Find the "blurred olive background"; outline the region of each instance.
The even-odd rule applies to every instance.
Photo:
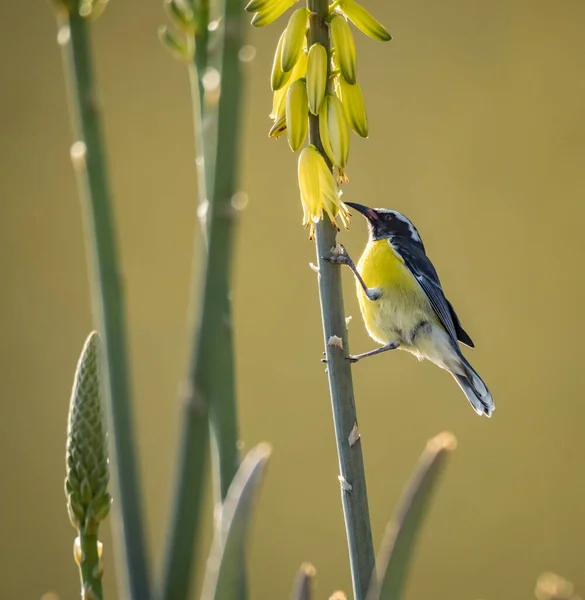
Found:
[[[531,598],[536,577],[544,570],[558,571],[585,591],[585,454],[582,347],[585,161],[585,3],[577,0],[498,0],[482,2],[416,0],[364,1],[395,37],[386,46],[357,34],[359,73],[370,117],[370,140],[354,139],[345,199],[401,210],[417,224],[452,301],[478,349],[466,353],[492,389],[498,407],[493,420],[477,417],[452,379],[439,369],[403,353],[379,356],[354,367],[375,545],[427,438],[448,428],[460,441],[423,531],[408,588],[408,598],[490,599]],[[80,210],[68,154],[71,137],[54,19],[47,1],[0,4],[0,317],[2,336],[0,346],[0,465],[3,477],[0,501],[0,597],[34,599],[51,590],[63,599],[78,597],[77,571],[71,556],[74,531],[68,523],[62,491],[66,413],[74,366],[91,322]],[[303,560],[317,565],[319,598],[350,585],[327,384],[320,358],[322,339],[315,274],[307,267],[315,252],[302,227],[294,157],[285,142],[267,139],[271,98],[268,81],[273,49],[284,24],[282,20],[265,30],[246,29],[258,55],[246,66],[241,188],[250,196],[238,233],[234,296],[241,433],[246,449],[264,439],[274,443],[274,456],[258,507],[250,556],[253,598],[287,598],[295,571]],[[165,20],[160,1],[114,0],[95,28],[94,39],[127,297],[136,420],[153,563],[159,564],[173,479],[178,423],[177,391],[186,349],[186,310],[197,212],[189,89],[185,70],[158,45],[155,28]],[[343,272],[353,351],[374,347],[362,328],[350,274]],[[340,237],[356,257],[365,242],[365,227],[357,216],[353,228]],[[105,531],[107,598],[116,598],[110,535]]]

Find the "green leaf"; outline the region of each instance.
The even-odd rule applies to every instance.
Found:
[[[388,523],[376,561],[376,568],[368,591],[367,600],[399,600],[403,591],[414,546],[432,496],[449,454],[456,446],[456,439],[451,433],[443,432],[430,440],[421,456],[392,521]]]
[[[309,563],[303,563],[301,566],[295,580],[290,598],[290,600],[311,600],[312,596],[313,581],[316,573],[315,567]]]
[[[254,501],[268,460],[272,450],[269,444],[262,442],[248,453],[242,462],[228,490],[223,506],[219,524],[216,528],[213,545],[208,559],[202,594],[202,600],[231,600],[237,596],[238,586],[242,569],[242,551],[248,531]]]

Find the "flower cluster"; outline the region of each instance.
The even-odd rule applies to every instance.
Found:
[[[298,8],[292,14],[277,44],[271,75],[271,87],[273,91],[273,105],[270,117],[274,121],[268,136],[277,138],[286,133],[289,146],[294,153],[303,147],[307,138],[309,119],[312,114],[318,120],[320,141],[327,159],[337,173],[337,178],[333,175],[325,159],[313,144],[306,145],[299,155],[298,174],[304,214],[303,222],[313,235],[314,224],[326,213],[336,226],[338,216],[344,226],[348,224],[349,212],[340,199],[339,183],[348,181],[345,171],[349,156],[350,142],[350,129],[363,138],[368,136],[368,121],[361,89],[357,81],[357,61],[355,44],[348,20],[370,37],[382,41],[391,40],[390,34],[369,12],[354,0],[335,0],[329,7],[327,19],[330,49],[316,42],[309,46],[308,33],[311,19],[315,16],[306,8]],[[258,27],[270,24],[296,4],[297,0],[251,0],[246,7],[247,12],[253,12],[252,24]]]

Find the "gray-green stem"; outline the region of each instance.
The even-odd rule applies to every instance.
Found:
[[[182,600],[187,597],[198,536],[204,479],[198,475],[206,465],[207,426],[211,432],[213,473],[216,502],[222,502],[239,465],[237,415],[235,391],[230,291],[233,235],[236,215],[232,202],[236,188],[239,124],[239,108],[242,100],[240,68],[238,54],[241,44],[241,6],[239,0],[226,0],[221,38],[213,40],[217,52],[208,53],[206,36],[198,36],[195,64],[191,72],[196,144],[200,178],[205,177],[199,184],[199,207],[205,218],[207,237],[207,258],[202,270],[202,279],[196,287],[202,296],[197,313],[193,299],[191,316],[192,341],[184,409],[182,440],[177,492],[163,585],[163,599]],[[198,85],[209,66],[217,70],[221,90]],[[241,571],[240,598],[245,598],[244,569]],[[215,169],[220,155],[221,169]],[[205,89],[203,103],[200,95],[201,89]],[[205,255],[204,246],[197,255]]]
[[[59,41],[63,49],[64,65],[68,87],[70,108],[73,115],[75,141],[71,150],[83,207],[86,243],[90,275],[93,314],[96,328],[103,335],[106,358],[106,397],[113,451],[112,463],[116,498],[113,508],[115,523],[114,529],[117,558],[124,565],[118,572],[127,576],[120,597],[144,600],[150,598],[146,552],[135,450],[127,354],[126,327],[111,202],[102,137],[98,95],[95,83],[87,21],[72,10],[69,15],[63,10],[59,16]]]
[[[224,37],[222,51],[218,55],[217,69],[221,77],[221,93],[217,109],[215,149],[210,154],[213,203],[209,203],[208,223],[210,256],[216,255],[218,260],[210,259],[209,269],[218,269],[222,274],[216,293],[221,317],[218,321],[215,333],[216,338],[212,346],[214,363],[217,369],[214,380],[215,392],[210,405],[210,423],[216,451],[217,467],[216,500],[223,501],[240,464],[240,454],[238,448],[238,432],[233,341],[233,330],[231,304],[231,272],[233,253],[234,228],[237,217],[237,208],[232,202],[237,191],[240,123],[240,109],[243,102],[243,83],[239,55],[242,44],[242,29],[243,13],[240,0],[225,0],[224,25]]]
[[[319,273],[319,288],[329,383],[339,463],[342,502],[348,543],[354,599],[363,600],[366,596],[375,564],[361,442],[359,436],[350,362],[345,358],[349,353],[347,330],[343,302],[340,268],[326,261],[336,243],[336,230],[326,218],[316,225],[316,242]],[[318,41],[329,51],[330,47],[329,32],[326,20],[328,13],[328,0],[307,0],[307,6],[312,13],[309,34],[309,46]],[[320,140],[318,116],[309,115],[309,140],[327,159]],[[343,349],[330,342],[333,335],[342,339]]]
[[[79,536],[81,555],[79,558],[79,568],[82,592],[81,595],[82,600],[103,600],[102,577],[102,569],[98,549],[98,541],[97,534],[93,535],[84,533],[84,531],[80,531]]]

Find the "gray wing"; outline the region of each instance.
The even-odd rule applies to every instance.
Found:
[[[428,257],[426,255],[423,248],[413,244],[409,244],[405,249],[404,244],[399,248],[393,245],[393,249],[403,258],[406,266],[421,287],[428,299],[433,309],[440,321],[456,344],[458,339],[456,327],[452,317],[449,304],[442,290],[441,284],[435,269]]]

